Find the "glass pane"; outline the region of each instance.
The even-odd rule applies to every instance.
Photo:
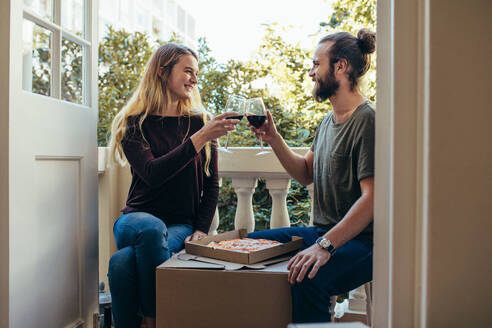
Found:
[[[24,0],[24,5],[29,9],[40,16],[41,17],[50,21],[54,20],[53,19],[53,0]]]
[[[82,37],[84,37],[83,33],[84,29],[84,0],[63,0],[62,3],[62,27],[67,30],[76,35]]]
[[[194,18],[188,15],[187,20],[188,26],[187,33],[190,38],[195,39],[195,22]]]
[[[136,22],[138,26],[139,27],[144,30],[147,30],[149,26],[149,14],[143,10],[137,9],[136,14]]]
[[[181,32],[185,32],[185,20],[186,14],[183,8],[182,7],[178,7],[178,27]]]
[[[160,14],[162,10],[163,2],[162,0],[153,0],[153,9],[157,11]]]
[[[51,93],[51,81],[52,51],[51,46],[52,32],[39,26],[28,20],[24,19],[23,24],[23,89],[27,91],[49,96]]]
[[[159,38],[162,29],[161,25],[161,21],[154,16],[152,18],[152,36],[156,37],[154,38]]]
[[[61,98],[64,100],[77,103],[82,104],[83,100],[82,94],[83,82],[83,46],[63,38],[62,41],[62,52],[61,63],[62,67],[61,86]]]
[[[176,16],[177,18],[176,9],[176,4],[174,0],[170,0],[167,2],[166,9],[166,14],[168,17],[171,24],[172,25],[176,25]]]

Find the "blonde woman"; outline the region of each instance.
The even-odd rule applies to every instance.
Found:
[[[108,274],[113,306],[113,311],[116,327],[155,327],[155,268],[170,257],[172,253],[182,249],[185,239],[197,240],[207,235],[216,208],[218,193],[217,155],[215,140],[234,128],[239,121],[225,118],[236,113],[227,113],[209,120],[202,106],[197,88],[198,56],[190,49],[181,45],[169,43],[159,48],[149,60],[137,90],[126,106],[114,119],[110,144],[110,152],[113,160],[119,162],[127,160],[131,167],[132,180],[123,214],[116,222],[113,229],[118,250],[110,260]]]

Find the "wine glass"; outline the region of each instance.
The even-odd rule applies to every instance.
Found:
[[[262,98],[253,98],[246,101],[246,117],[250,124],[256,128],[260,128],[264,124],[266,120],[266,110]],[[265,151],[263,147],[262,135],[260,134],[259,136],[261,151],[255,155],[262,155],[270,153],[270,151]]]
[[[225,109],[225,112],[237,112],[238,114],[239,115],[231,116],[230,116],[225,119],[236,119],[240,120],[243,118],[245,110],[246,98],[242,96],[236,95],[230,95],[227,102]],[[229,132],[228,131],[225,147],[219,147],[218,150],[223,152],[230,153],[234,153],[228,149],[229,136]]]

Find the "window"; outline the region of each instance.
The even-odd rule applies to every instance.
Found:
[[[174,0],[168,0],[166,4],[166,12],[168,24],[175,26],[177,22],[176,21],[176,4]]]
[[[120,0],[120,22],[128,22],[132,20],[133,11],[132,8],[132,4],[130,0]]]
[[[23,67],[22,84],[25,91],[75,103],[84,104],[89,104],[89,81],[88,60],[92,44],[88,41],[90,32],[86,24],[86,0],[24,0],[23,41]],[[57,15],[55,10],[59,10]]]
[[[163,1],[161,0],[153,0],[153,9],[159,14],[161,14],[162,10]]]
[[[187,34],[190,38],[194,40],[195,38],[195,22],[194,18],[189,15],[188,14],[187,21]]]
[[[160,20],[157,17],[153,16],[152,19],[152,36],[157,39],[158,38],[161,36],[162,29],[162,25]]]
[[[178,27],[179,31],[184,33],[185,32],[185,28],[186,24],[185,21],[186,17],[186,13],[183,8],[179,6],[178,9]]]
[[[136,25],[142,30],[148,31],[149,29],[149,21],[150,21],[149,17],[149,13],[139,8],[136,12]]]

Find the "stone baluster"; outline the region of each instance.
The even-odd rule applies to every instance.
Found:
[[[272,229],[284,227],[290,227],[290,222],[289,215],[287,207],[286,199],[291,183],[290,178],[282,178],[272,179],[268,178],[270,179],[266,179],[266,187],[269,191],[272,198],[272,208],[270,222],[270,228]]]
[[[244,228],[249,232],[254,231],[255,223],[253,210],[252,203],[252,197],[255,189],[257,185],[257,178],[236,178],[232,177],[232,186],[237,196],[237,204],[235,218],[235,229],[239,229]]]
[[[217,206],[209,231],[208,235],[216,235],[217,233],[217,229],[219,225],[219,211]],[[219,178],[219,188],[222,187],[222,178]]]
[[[309,195],[311,199],[311,208],[310,219],[309,226],[312,226],[313,224],[314,217],[313,214],[313,208],[314,184],[312,183],[306,187],[308,190]]]

